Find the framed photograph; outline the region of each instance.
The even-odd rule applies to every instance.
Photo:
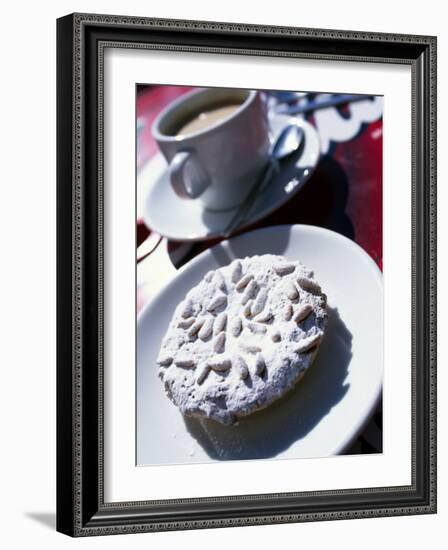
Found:
[[[57,20],[58,266],[57,530],[72,536],[80,536],[432,513],[436,507],[436,37],[81,14],[74,14]]]

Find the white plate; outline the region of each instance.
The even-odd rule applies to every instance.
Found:
[[[381,394],[383,366],[383,305],[382,274],[374,262],[357,244],[334,232],[313,226],[300,225],[290,226],[285,225],[256,230],[222,243],[204,252],[185,265],[175,277],[142,312],[137,322],[137,464],[174,464],[239,459],[321,457],[339,454],[355,438],[371,415]],[[157,376],[156,359],[161,341],[176,306],[208,270],[227,264],[235,258],[264,253],[281,254],[291,259],[299,260],[311,269],[327,294],[330,309],[328,329],[315,362],[303,379],[290,394],[272,406],[240,421],[239,425],[226,427],[210,420],[185,418],[165,395],[162,383]]]
[[[194,241],[212,239],[223,234],[228,224],[235,214],[235,209],[219,212],[205,211],[198,200],[181,199],[175,193],[170,184],[166,161],[161,154],[157,154],[139,173],[137,181],[138,187],[137,215],[142,217],[149,228],[170,239],[181,241]],[[283,168],[257,197],[241,229],[263,218],[287,202],[306,182],[314,171],[320,157],[320,142],[316,131],[313,126],[304,120],[283,115],[277,115],[270,120],[271,130],[273,140],[287,124],[295,124],[304,129],[305,139],[303,153],[295,164],[283,164]]]

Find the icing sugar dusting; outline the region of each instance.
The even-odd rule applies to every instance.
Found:
[[[162,343],[158,359],[159,373],[168,396],[184,414],[209,417],[224,424],[234,424],[238,418],[265,407],[282,396],[295,385],[311,365],[324,334],[327,319],[326,298],[312,272],[296,261],[290,261],[281,256],[261,255],[235,260],[227,266],[208,272],[199,284],[190,290],[176,309]]]

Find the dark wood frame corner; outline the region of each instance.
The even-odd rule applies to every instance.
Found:
[[[57,20],[57,327],[57,530],[72,536],[81,536],[179,529],[186,529],[430,513],[436,512],[436,37],[190,21],[168,20],[88,14],[73,14]],[[102,474],[103,292],[103,196],[102,165],[103,145],[102,126],[103,59],[104,47],[143,48],[254,55],[407,64],[412,70],[412,266],[412,482],[411,486],[300,493],[266,494],[164,501],[127,502],[104,503]]]

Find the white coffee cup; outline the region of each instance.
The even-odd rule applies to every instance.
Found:
[[[262,92],[238,89],[210,88],[193,91],[183,96],[173,102],[162,111],[153,123],[152,133],[169,165],[170,181],[175,192],[182,198],[200,200],[205,208],[213,210],[223,210],[233,208],[242,202],[268,161],[269,141],[269,131],[266,98]],[[221,112],[216,110],[231,105],[229,115],[214,121],[212,115],[210,124],[190,133],[178,133],[187,123],[194,122],[204,114]]]

